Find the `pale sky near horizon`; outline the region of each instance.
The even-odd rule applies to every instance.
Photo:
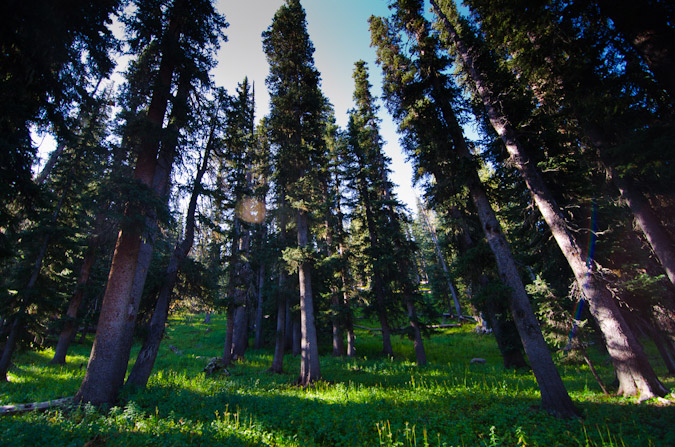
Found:
[[[315,66],[321,74],[323,93],[334,106],[337,124],[344,128],[348,120],[348,110],[354,106],[352,98],[354,87],[352,75],[355,62],[362,59],[368,63],[373,96],[381,97],[381,68],[375,64],[376,55],[375,49],[370,47],[370,34],[367,20],[371,15],[388,16],[387,0],[300,0],[306,12],[308,33],[315,47]],[[262,49],[262,32],[268,28],[277,9],[284,4],[284,0],[219,0],[217,4],[230,25],[226,31],[229,41],[223,44],[218,54],[219,63],[213,75],[217,85],[225,87],[231,95],[245,76],[255,82],[256,102],[256,118],[260,119],[269,112],[269,97],[265,83],[268,72],[268,65]],[[391,179],[397,186],[396,191],[397,197],[415,213],[415,192],[411,186],[412,169],[400,147],[395,125],[380,100],[381,133],[385,142],[384,151],[391,159]]]

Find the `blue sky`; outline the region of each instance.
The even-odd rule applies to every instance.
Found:
[[[381,70],[375,63],[375,49],[370,47],[370,36],[367,20],[372,15],[388,16],[387,0],[300,0],[307,14],[308,31],[315,48],[315,64],[322,76],[322,90],[334,106],[337,121],[340,126],[345,127],[347,122],[347,112],[353,106],[352,97],[354,86],[352,76],[355,61],[362,59],[368,62],[373,95],[380,97],[381,93]],[[218,9],[224,13],[230,25],[227,30],[228,42],[223,44],[218,56],[219,63],[214,75],[217,84],[226,87],[231,94],[245,75],[255,82],[258,119],[267,114],[269,97],[264,81],[269,71],[262,47],[261,33],[270,25],[275,12],[285,0],[219,0]],[[412,170],[400,148],[395,125],[386,112],[384,105],[380,102],[381,132],[385,142],[385,151],[392,160],[392,181],[398,185],[396,192],[399,199],[406,203],[411,211],[415,210],[415,193],[411,185]]]

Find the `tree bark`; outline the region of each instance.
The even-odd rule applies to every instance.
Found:
[[[141,387],[146,386],[152,372],[154,365],[165,330],[171,299],[171,295],[177,280],[179,269],[191,250],[194,241],[195,225],[195,216],[198,199],[201,193],[201,181],[208,167],[215,128],[215,121],[214,119],[204,152],[203,158],[194,180],[193,187],[186,215],[185,235],[183,240],[177,244],[172,253],[151,319],[148,333],[126,383]]]
[[[470,196],[477,210],[480,221],[488,243],[495,257],[500,278],[512,290],[509,305],[525,351],[540,389],[543,409],[560,417],[576,417],[580,415],[567,392],[546,344],[535,316],[508,244],[476,171],[466,172],[469,177],[467,181]],[[472,164],[471,154],[450,104],[441,96],[442,89],[438,77],[433,77],[434,90],[432,95],[441,108],[443,118],[447,124],[450,135],[454,143],[457,156]]]
[[[280,261],[278,268],[278,275],[276,296],[277,300],[277,320],[273,361],[269,371],[279,374],[283,372],[283,360],[286,349],[286,343],[288,327],[288,323],[290,319],[288,302],[286,290],[287,277],[285,267]],[[284,207],[285,201],[283,187],[281,194],[282,198],[280,206],[281,212],[279,219],[279,234],[281,246],[285,246],[287,234],[286,229],[287,219]]]
[[[302,337],[301,344],[301,358],[300,375],[298,382],[301,386],[305,387],[321,378],[320,369],[318,347],[318,342],[314,318],[314,309],[311,278],[311,261],[303,259],[298,267],[300,299],[300,324]],[[298,245],[301,250],[307,248],[309,240],[308,215],[306,211],[298,210],[297,215],[297,237]]]

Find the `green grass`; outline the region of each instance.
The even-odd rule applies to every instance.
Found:
[[[603,396],[586,366],[560,365],[560,370],[572,398],[584,414],[584,420],[558,420],[537,409],[539,398],[535,380],[529,371],[514,372],[502,369],[500,356],[492,337],[472,334],[469,326],[444,331],[425,341],[430,365],[420,368],[415,365],[411,342],[395,337],[396,359],[380,356],[380,339],[366,332],[357,332],[357,359],[336,359],[326,355],[320,360],[324,381],[306,390],[293,385],[299,370],[299,358],[285,357],[285,375],[275,375],[265,372],[271,363],[271,349],[249,350],[245,361],[230,368],[231,376],[206,377],[201,371],[211,357],[220,356],[224,337],[225,319],[216,315],[208,326],[202,323],[202,316],[186,315],[172,318],[147,390],[123,390],[119,406],[104,410],[86,407],[0,417],[0,445],[25,446],[159,446],[203,445],[344,446],[378,445],[397,446],[675,446],[675,406],[665,407],[656,402],[637,404],[634,399]],[[0,402],[4,404],[48,400],[75,394],[83,377],[90,345],[74,345],[66,366],[46,365],[53,352],[26,352],[18,355],[8,383],[0,384]],[[612,377],[605,358],[595,353],[600,372],[608,383]],[[487,364],[469,364],[472,357],[486,358]],[[168,349],[170,343],[183,352],[179,356]],[[667,386],[675,388],[675,379],[666,379]]]

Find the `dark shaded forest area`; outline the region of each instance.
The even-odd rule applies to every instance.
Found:
[[[276,400],[279,387],[293,386],[294,399],[328,399],[365,371],[385,381],[403,374],[413,390],[444,394],[433,375],[445,376],[448,399],[455,399],[461,375],[466,385],[469,369],[453,368],[452,358],[474,357],[466,368],[478,368],[506,384],[498,406],[507,415],[520,405],[551,421],[577,421],[616,411],[593,407],[572,378],[574,367],[600,399],[623,406],[635,426],[654,420],[653,440],[631,432],[567,437],[553,422],[549,440],[489,421],[475,428],[439,428],[427,421],[391,428],[386,410],[371,418],[368,406],[342,415],[364,413],[370,432],[353,437],[307,425],[297,434],[300,445],[416,445],[421,438],[425,445],[549,445],[612,445],[667,441],[667,427],[674,422],[671,391],[675,372],[675,109],[675,6],[666,1],[464,0],[389,0],[390,16],[368,19],[377,66],[353,62],[353,104],[346,127],[337,126],[334,108],[323,92],[301,1],[285,0],[260,40],[268,62],[269,114],[255,117],[255,88],[247,77],[230,93],[213,81],[217,50],[227,43],[227,19],[211,0],[6,1],[0,5],[0,277],[0,377],[4,412],[19,413],[29,409],[9,404],[32,403],[72,424],[93,423],[74,437],[99,446],[112,438],[100,427],[149,420],[153,404],[159,432],[173,432],[178,422],[153,400],[159,388],[192,387],[204,398],[229,394],[222,380],[232,380],[237,412],[217,406],[209,437],[253,433],[242,445],[295,445],[253,398]],[[425,192],[412,211],[395,194],[378,118],[380,100],[397,125],[401,144],[414,167],[416,184]],[[10,433],[21,424],[43,424],[37,415],[4,416],[0,425]],[[34,140],[42,133],[55,137],[55,149],[42,161]],[[122,54],[129,56],[120,87],[110,81]],[[460,342],[494,353],[487,361],[479,351],[451,354]],[[507,397],[528,380],[527,403]],[[35,393],[18,392],[28,376],[38,377]],[[371,70],[382,70],[382,92],[370,85]],[[51,375],[61,370],[69,385],[62,389]],[[302,404],[296,404],[287,418],[303,418]],[[260,389],[236,376],[261,377]],[[372,389],[363,402],[380,399]],[[473,125],[477,138],[466,136]]]

